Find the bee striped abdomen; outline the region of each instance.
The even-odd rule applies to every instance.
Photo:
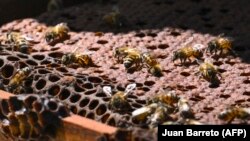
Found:
[[[87,55],[77,55],[75,58],[75,62],[79,64],[84,67],[87,66],[89,66],[93,64],[92,59]]]
[[[123,63],[124,65],[127,69],[130,68],[135,64],[136,67],[139,67],[141,62],[141,59],[140,54],[132,53],[128,54],[123,60]]]
[[[221,49],[231,49],[232,45],[231,41],[227,39],[221,38],[220,37],[217,41],[217,43]]]
[[[224,111],[221,113],[220,113],[218,117],[220,117],[218,118],[226,121],[230,121],[234,119],[238,114],[238,110],[235,108],[231,109],[229,109],[225,111]]]

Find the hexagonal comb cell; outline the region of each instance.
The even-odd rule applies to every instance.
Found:
[[[57,128],[59,128],[61,123],[61,119],[70,115],[69,110],[61,103],[55,99],[49,96],[40,96],[33,94],[28,95],[21,95],[10,97],[8,100],[6,99],[1,100],[0,113],[1,123],[4,134],[13,139],[13,140],[17,139],[28,140],[41,140],[50,137],[54,137],[56,132]]]

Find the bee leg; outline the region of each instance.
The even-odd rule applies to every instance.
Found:
[[[231,122],[236,118],[234,117],[233,117],[227,121],[227,124],[231,124]]]
[[[197,76],[198,75],[200,75],[200,73],[201,72],[197,71],[193,74]]]

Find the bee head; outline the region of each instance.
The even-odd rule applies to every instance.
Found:
[[[157,66],[150,68],[149,72],[155,76],[158,77],[164,76],[163,75],[161,67]]]
[[[53,41],[55,36],[54,35],[52,32],[47,32],[45,36],[45,39],[47,43],[49,43]]]
[[[226,119],[228,115],[226,111],[222,111],[224,112],[219,113],[218,118],[222,120]]]
[[[172,61],[174,61],[178,59],[179,57],[179,52],[177,51],[176,50],[173,54]]]
[[[210,41],[208,44],[207,50],[210,52],[211,52],[216,49],[217,46],[215,41]]]
[[[215,72],[213,70],[209,69],[207,71],[208,75],[212,78],[215,78]]]
[[[124,61],[124,65],[126,69],[129,69],[133,64],[133,62],[129,61]]]
[[[31,72],[31,68],[27,67],[23,68],[22,71],[26,74],[30,74]]]
[[[24,53],[28,53],[30,49],[29,45],[25,44],[24,44],[20,46],[20,52]]]
[[[62,64],[66,65],[69,64],[70,64],[71,56],[70,54],[66,54],[62,56],[61,60]]]
[[[119,49],[120,48],[115,48],[113,51],[114,56],[116,57],[120,54]]]

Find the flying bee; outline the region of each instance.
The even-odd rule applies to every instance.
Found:
[[[26,80],[29,76],[32,70],[30,67],[25,67],[21,69],[18,69],[17,71],[10,80],[9,85],[8,83],[8,88],[10,92],[15,92],[18,88],[19,87],[20,87],[24,80]]]
[[[229,37],[222,37],[222,35],[218,35],[220,36],[214,39],[209,42],[208,42],[207,46],[208,45],[206,52],[210,51],[208,52],[212,53],[217,54],[218,51],[220,51],[219,55],[226,54],[230,52],[234,54],[235,56],[235,52],[232,49],[232,45],[233,39]]]
[[[189,105],[187,100],[183,98],[180,98],[177,105],[178,105],[179,112],[181,117],[185,119],[190,118],[194,118],[194,113],[190,106],[191,105]]]
[[[69,28],[66,23],[60,23],[58,24],[53,27],[49,27],[45,34],[45,39],[47,43],[52,44],[58,42],[59,42],[68,38],[69,36],[68,31],[69,33]]]
[[[62,0],[49,0],[48,4],[47,5],[47,11],[50,12],[63,9],[63,4]]]
[[[189,62],[191,62],[191,57],[193,57],[197,59],[199,59],[203,56],[203,52],[202,51],[203,45],[199,44],[197,44],[193,46],[189,45],[187,45],[182,48],[181,48],[176,51],[174,51],[172,60],[173,62],[178,59],[180,59],[181,63],[185,63],[188,58]]]
[[[230,123],[236,118],[240,119],[245,120],[249,118],[250,118],[250,108],[233,107],[231,107],[229,108],[228,108],[220,113],[219,112],[218,118],[227,122],[228,123]]]
[[[111,96],[110,102],[109,103],[109,107],[113,110],[119,112],[123,112],[127,111],[131,109],[131,107],[128,101],[127,100],[127,95],[132,92],[132,91],[136,86],[136,85],[134,82],[133,84],[129,84],[126,88],[124,92],[123,91],[119,91],[117,92],[113,95],[112,94],[111,87],[109,86],[104,86],[103,89],[104,93],[110,96]]]
[[[114,53],[114,57],[117,58],[118,63],[123,63],[126,69],[130,69],[133,65],[134,66],[136,70],[140,70],[142,67],[142,60],[141,53],[137,50],[133,48],[130,48],[126,46],[122,47],[120,47],[115,49]]]
[[[211,63],[209,61],[205,60],[205,62],[203,62],[199,60],[197,60],[198,64],[200,64],[199,68],[199,72],[201,75],[202,76],[212,84],[218,84],[219,82],[219,78],[218,80],[217,73],[221,78],[221,75],[217,68],[218,67],[216,67]]]
[[[12,50],[18,51],[24,53],[30,53],[32,50],[31,46],[31,42],[33,39],[26,37],[28,36],[22,35],[22,34],[18,32],[14,32],[10,31],[11,32],[8,32],[6,37],[7,39],[7,43],[10,43],[11,47],[12,45]]]
[[[153,74],[153,75],[158,77],[163,76],[162,68],[160,64],[153,56],[146,52],[145,52],[140,56],[142,56],[142,60],[148,68],[149,73]]]
[[[156,108],[158,107],[158,103],[152,103],[148,105],[135,110],[132,112],[132,118],[135,120],[143,122],[147,120],[148,116],[150,116],[154,111],[155,113]]]
[[[159,92],[158,94],[153,97],[151,101],[155,103],[159,103],[159,102],[163,104],[169,105],[173,107],[174,107],[174,104],[178,102],[180,98],[178,97],[174,91],[162,91],[164,92]]]
[[[126,18],[121,14],[119,8],[115,6],[112,8],[112,12],[105,14],[102,18],[103,22],[110,26],[115,27],[120,27],[125,26],[126,22]]]
[[[79,47],[75,48],[71,53],[67,53],[63,55],[61,59],[61,63],[64,65],[69,65],[73,63],[75,63],[81,66],[81,67],[85,67],[92,66],[94,65],[92,58],[89,55],[90,52],[86,53],[87,54],[82,54],[76,53],[76,51]]]

